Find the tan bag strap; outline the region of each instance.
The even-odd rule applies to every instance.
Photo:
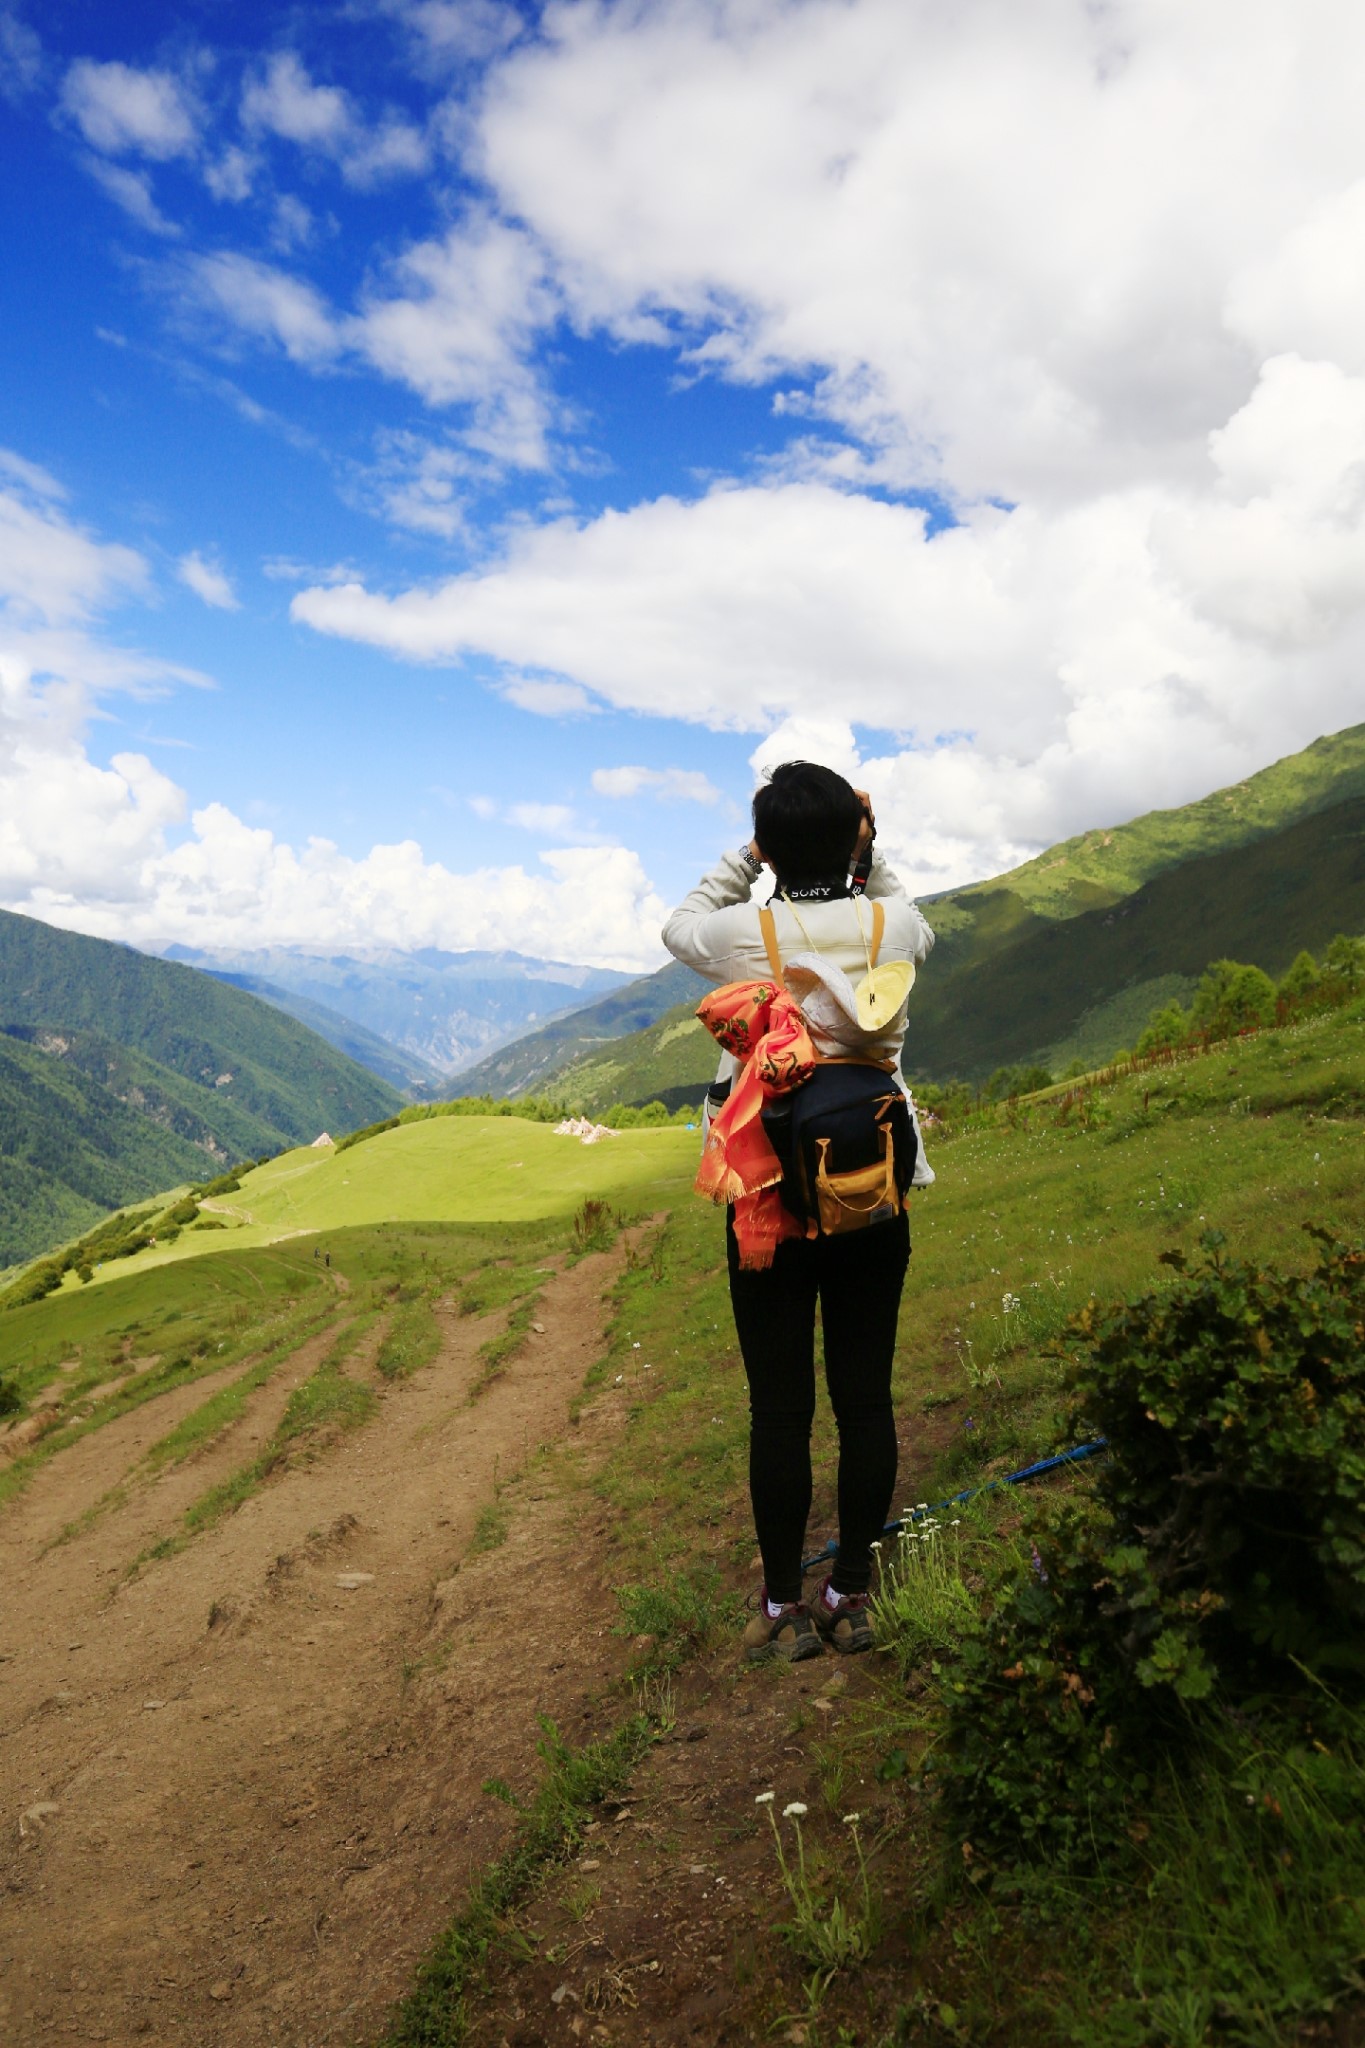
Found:
[[[872,931],[869,949],[869,970],[877,965],[880,947],[884,933],[885,919],[885,910],[883,902],[879,899],[873,899],[871,906],[872,910]]]
[[[786,989],[777,941],[774,915],[770,907],[764,905],[759,912],[759,922],[772,975],[779,989]]]

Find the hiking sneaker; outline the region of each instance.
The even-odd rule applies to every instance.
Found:
[[[819,1634],[835,1651],[846,1654],[858,1654],[871,1650],[874,1644],[869,1611],[870,1593],[840,1596],[838,1607],[829,1605],[827,1597],[831,1582],[826,1578],[811,1604],[810,1613]]]
[[[805,1602],[784,1604],[776,1618],[768,1615],[766,1591],[761,1591],[756,1614],[746,1627],[742,1638],[747,1659],[755,1662],[777,1657],[793,1662],[823,1654],[823,1646]]]

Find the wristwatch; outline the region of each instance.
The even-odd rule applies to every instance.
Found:
[[[739,849],[738,858],[746,869],[752,881],[758,879],[762,872],[762,862],[756,858],[750,845],[746,844]]]

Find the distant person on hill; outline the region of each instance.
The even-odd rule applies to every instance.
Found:
[[[831,1647],[853,1653],[871,1647],[868,1607],[873,1541],[880,1537],[893,1496],[898,1461],[890,1381],[899,1305],[911,1245],[903,1200],[886,1203],[865,1227],[847,1229],[790,1213],[784,1183],[729,1200],[726,1229],[731,1301],[750,1394],[750,1492],[765,1582],[743,1642],[749,1656],[801,1659]],[[755,1066],[776,1040],[798,1047],[799,1076],[870,1081],[899,1109],[917,1182],[932,1180],[901,1104],[899,1062],[912,967],[884,964],[923,962],[935,936],[874,846],[875,826],[869,797],[828,768],[794,761],[776,768],[753,798],[754,840],[713,868],[668,919],[662,938],[670,953],[724,990],[701,1006],[707,1026],[739,1050],[725,1052],[707,1103],[708,1146],[715,1148],[743,1093],[756,1097]],[[832,1571],[810,1603],[804,1597],[801,1560],[812,1493],[810,1438],[815,1406],[814,1330],[817,1300],[823,1323],[826,1380],[839,1434],[839,1542]],[[784,999],[758,1012],[760,1026],[784,1019],[760,1044],[747,1021],[723,1035],[707,1008],[771,997],[776,982]],[[868,1029],[863,1000],[875,966],[896,1008]],[[767,867],[777,877],[770,913],[750,896]],[[708,1191],[730,1192],[724,1160]]]

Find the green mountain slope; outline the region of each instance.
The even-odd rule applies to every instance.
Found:
[[[59,930],[25,917],[0,911],[0,1023],[101,1033],[258,1118],[282,1139],[309,1140],[323,1127],[347,1130],[393,1113],[402,1105],[395,1090],[342,1055],[290,1017],[194,969],[152,958],[123,946]]]
[[[0,1034],[0,1270],[81,1233],[107,1212],[140,1195],[212,1174],[216,1167],[205,1148],[133,1107],[76,1065],[11,1036]]]
[[[970,950],[946,935],[915,988],[906,1045],[905,1069],[929,1079],[982,1078],[1000,1065],[1049,1055],[1058,1064],[1074,1043],[1101,1058],[1130,1040],[1154,1007],[1190,984],[1214,957],[1234,957],[1282,974],[1300,948],[1318,949],[1339,931],[1365,931],[1365,801],[1362,794],[1244,846],[1187,861],[1160,874],[1123,900],[1061,921],[1032,914],[1007,887],[978,896],[986,929],[1007,929],[1009,942]]]
[[[106,1211],[184,1181],[208,1179],[227,1161],[260,1156],[312,1138],[324,1127],[342,1132],[393,1114],[402,1104],[396,1091],[279,1010],[197,971],[0,911],[0,1269],[78,1234]]]
[[[958,912],[971,916],[978,901],[1006,889],[1019,905],[1046,919],[1068,918],[1127,896],[1164,870],[1188,861],[1248,845],[1353,796],[1365,796],[1365,723],[1319,739],[1298,754],[1284,758],[1247,779],[1174,810],[1155,811],[1113,828],[1095,830],[1058,844],[1001,877],[922,900],[940,934],[963,928]],[[998,909],[989,931],[999,930]]]

